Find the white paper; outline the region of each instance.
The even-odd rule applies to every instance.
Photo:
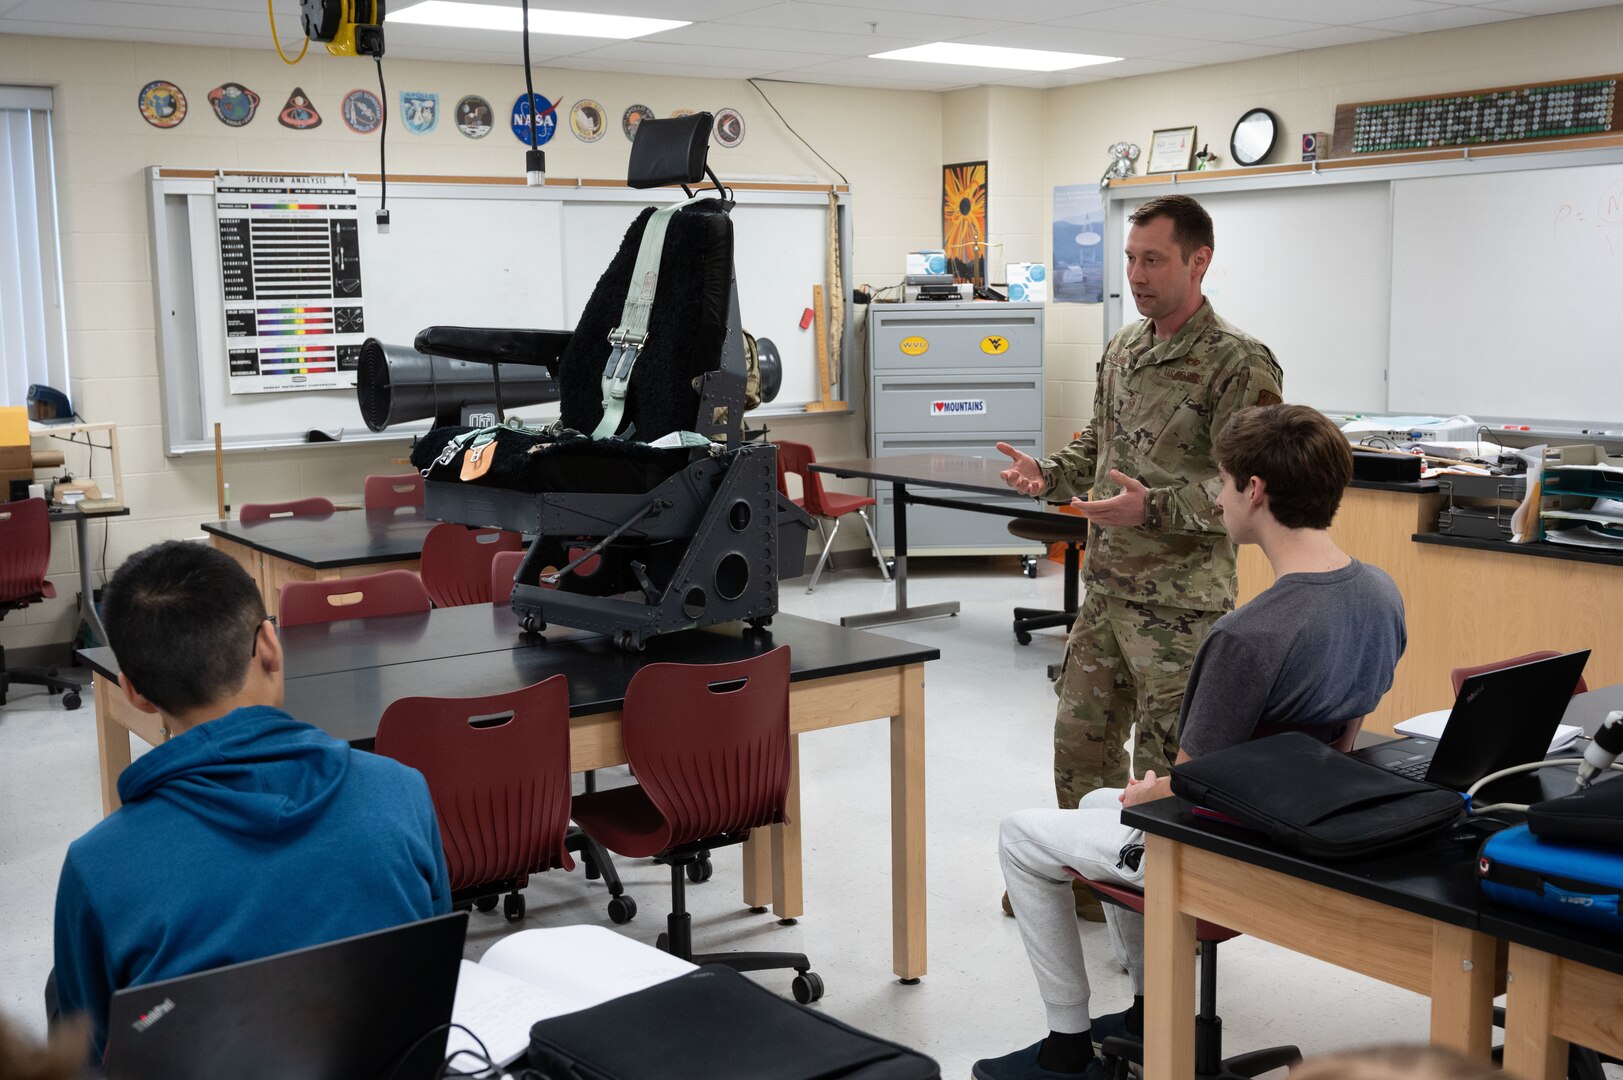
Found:
[[[530,1040],[530,1028],[536,1021],[578,1010],[565,996],[471,961],[463,959],[455,994],[452,1020],[477,1034],[494,1062],[499,1065],[509,1064],[527,1051]],[[465,1031],[453,1028],[448,1039],[447,1057],[459,1051],[478,1052],[478,1043]],[[452,1064],[461,1071],[473,1071],[475,1058],[464,1058]]]
[[[1394,729],[1398,734],[1440,739],[1452,710],[1438,710],[1417,715],[1396,724]],[[1571,744],[1582,732],[1579,726],[1559,724],[1549,746],[1549,752],[1553,752]]]

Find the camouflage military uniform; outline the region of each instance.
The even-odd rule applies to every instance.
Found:
[[[1073,807],[1088,790],[1125,786],[1129,763],[1123,745],[1137,720],[1136,768],[1164,774],[1177,753],[1176,727],[1184,689],[1196,649],[1217,617],[1235,605],[1236,557],[1215,502],[1221,485],[1212,453],[1212,439],[1237,409],[1280,401],[1282,373],[1269,348],[1218,318],[1207,300],[1170,341],[1156,342],[1149,319],[1121,329],[1107,347],[1099,367],[1094,419],[1075,442],[1040,463],[1049,485],[1042,498],[1058,504],[1089,493],[1102,500],[1121,491],[1107,476],[1113,468],[1148,487],[1146,522],[1134,528],[1090,526],[1082,574],[1086,595],[1070,637],[1056,690],[1060,699],[1055,728],[1055,782],[1060,807]]]

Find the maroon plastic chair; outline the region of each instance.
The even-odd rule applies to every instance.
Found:
[[[532,874],[554,869],[573,870],[569,851],[580,851],[589,867],[607,868],[611,895],[609,914],[614,923],[626,923],[636,912],[604,854],[577,830],[570,831],[571,784],[567,677],[559,675],[509,693],[467,698],[408,697],[392,702],[379,721],[374,750],[420,771],[428,781],[448,866],[453,906],[490,911],[504,892],[504,916],[515,923],[526,913],[523,892]]]
[[[421,580],[436,608],[489,603],[492,598],[492,561],[498,552],[522,552],[522,538],[518,533],[504,530],[472,528],[455,523],[441,523],[431,528],[424,541],[421,558]]]
[[[521,551],[498,551],[491,560],[489,584],[492,604],[505,605],[510,603],[517,572],[525,554]]]
[[[789,716],[789,649],[781,646],[764,655],[729,663],[703,664],[651,663],[638,670],[627,687],[622,712],[622,738],[636,784],[575,796],[573,818],[584,831],[613,852],[633,858],[651,857],[671,867],[672,909],[658,947],[698,964],[720,963],[742,971],[794,968],[793,993],[802,1004],[820,998],[824,986],[804,954],[781,952],[693,954],[690,917],[685,906],[685,878],[699,883],[711,877],[710,849],[744,841],[752,829],[784,822],[791,763]]]
[[[50,560],[50,526],[48,509],[43,498],[0,503],[0,620],[8,613],[54,597],[56,592],[52,583],[44,577]],[[0,706],[5,704],[10,684],[44,686],[49,696],[62,692],[64,709],[77,709],[81,703],[79,688],[73,683],[57,678],[55,668],[6,668],[4,648],[0,645]]]
[[[286,582],[281,588],[278,625],[286,627],[378,616],[408,614],[430,611],[432,604],[421,580],[413,573],[403,570],[391,570],[369,575],[331,580]]]
[[[1479,665],[1453,668],[1451,672],[1451,680],[1454,693],[1457,697],[1465,680],[1472,676],[1532,662],[1553,658],[1564,654],[1556,650],[1540,650],[1517,657]],[[1587,692],[1588,688],[1581,674],[1574,690],[1574,695]]]
[[[391,509],[405,507],[421,508],[424,504],[424,479],[418,472],[388,475],[370,475],[366,477],[363,490],[363,503],[367,510]]]
[[[257,522],[279,517],[297,517],[316,516],[334,513],[336,509],[331,501],[322,497],[310,497],[302,499],[276,503],[250,503],[241,505],[239,512],[239,521],[245,524]]]
[[[820,533],[824,518],[832,520],[835,526],[826,536],[824,546],[806,591],[812,592],[824,567],[827,563],[843,517],[855,512],[864,524],[884,580],[890,581],[888,568],[866,509],[877,504],[875,498],[824,491],[820,476],[808,468],[817,461],[811,447],[803,443],[779,441],[777,445],[777,482],[779,491],[789,497],[785,477],[791,473],[800,477],[803,495],[792,500],[817,520]]]

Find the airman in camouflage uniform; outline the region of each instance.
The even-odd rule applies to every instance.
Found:
[[[1209,220],[1191,198],[1176,196],[1154,201],[1133,214],[1128,246],[1128,283],[1144,319],[1119,331],[1106,348],[1098,369],[1093,420],[1077,439],[1053,456],[1035,461],[1006,447],[1016,466],[1003,474],[1012,486],[1055,504],[1092,496],[1077,508],[1091,517],[1082,573],[1086,591],[1056,684],[1055,780],[1058,805],[1069,809],[1094,788],[1126,786],[1129,760],[1124,746],[1136,721],[1135,764],[1138,775],[1152,769],[1162,777],[1177,755],[1176,725],[1194,653],[1217,617],[1234,606],[1237,588],[1235,555],[1215,503],[1220,484],[1211,448],[1215,435],[1239,408],[1280,402],[1282,372],[1268,347],[1219,318],[1199,290],[1211,257]],[[1206,240],[1197,244],[1182,229],[1191,220],[1203,221]]]

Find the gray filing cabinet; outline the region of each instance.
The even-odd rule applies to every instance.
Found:
[[[994,443],[1000,440],[1036,457],[1043,453],[1043,305],[1038,303],[930,303],[874,304],[869,308],[869,361],[870,455],[876,457],[935,452],[997,458]],[[1007,533],[1008,517],[913,505],[908,514],[909,554],[1031,553],[1041,547]],[[879,504],[876,525],[882,547],[893,547],[892,494],[889,484],[875,484]],[[1012,493],[1006,498],[922,488],[918,491],[966,500],[1031,508],[1032,500]]]

